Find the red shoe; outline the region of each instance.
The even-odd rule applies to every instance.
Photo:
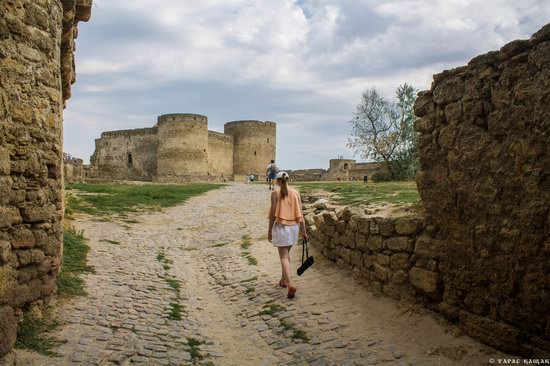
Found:
[[[288,298],[290,299],[295,297],[295,294],[297,290],[295,287],[289,286],[287,297]]]
[[[287,286],[283,281],[282,278],[279,282],[279,285],[284,288],[288,287]]]

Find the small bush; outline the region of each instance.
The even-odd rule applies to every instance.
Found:
[[[391,177],[389,173],[387,171],[383,170],[377,170],[379,171],[375,171],[372,175],[371,178],[373,182],[384,182],[391,181]]]

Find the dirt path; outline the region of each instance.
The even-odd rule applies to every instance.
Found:
[[[118,364],[178,365],[183,364],[248,365],[365,365],[374,364],[397,365],[486,365],[490,359],[503,356],[459,333],[438,316],[423,310],[409,309],[390,299],[375,296],[353,282],[349,272],[338,269],[316,256],[316,265],[297,281],[298,293],[294,300],[286,300],[286,293],[276,285],[280,274],[276,252],[266,239],[269,192],[264,185],[230,185],[189,200],[186,204],[160,212],[135,217],[140,223],[130,224],[77,220],[74,226],[84,231],[90,245],[89,263],[96,272],[85,276],[89,296],[61,305],[58,316],[65,324],[57,335],[67,342],[56,350],[62,357],[51,360],[53,364],[78,364],[89,365]],[[241,245],[243,235],[250,236],[252,244],[247,250],[258,261],[257,265],[250,265]],[[293,254],[294,271],[299,261],[299,247]]]

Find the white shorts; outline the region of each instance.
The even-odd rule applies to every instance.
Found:
[[[286,225],[275,223],[272,230],[272,242],[274,247],[284,247],[296,245],[298,240],[299,232],[299,224],[290,225]]]

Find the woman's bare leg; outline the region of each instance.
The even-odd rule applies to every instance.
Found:
[[[283,281],[289,286],[293,286],[292,279],[291,280],[290,260],[289,251],[290,247],[278,247],[281,264]]]

